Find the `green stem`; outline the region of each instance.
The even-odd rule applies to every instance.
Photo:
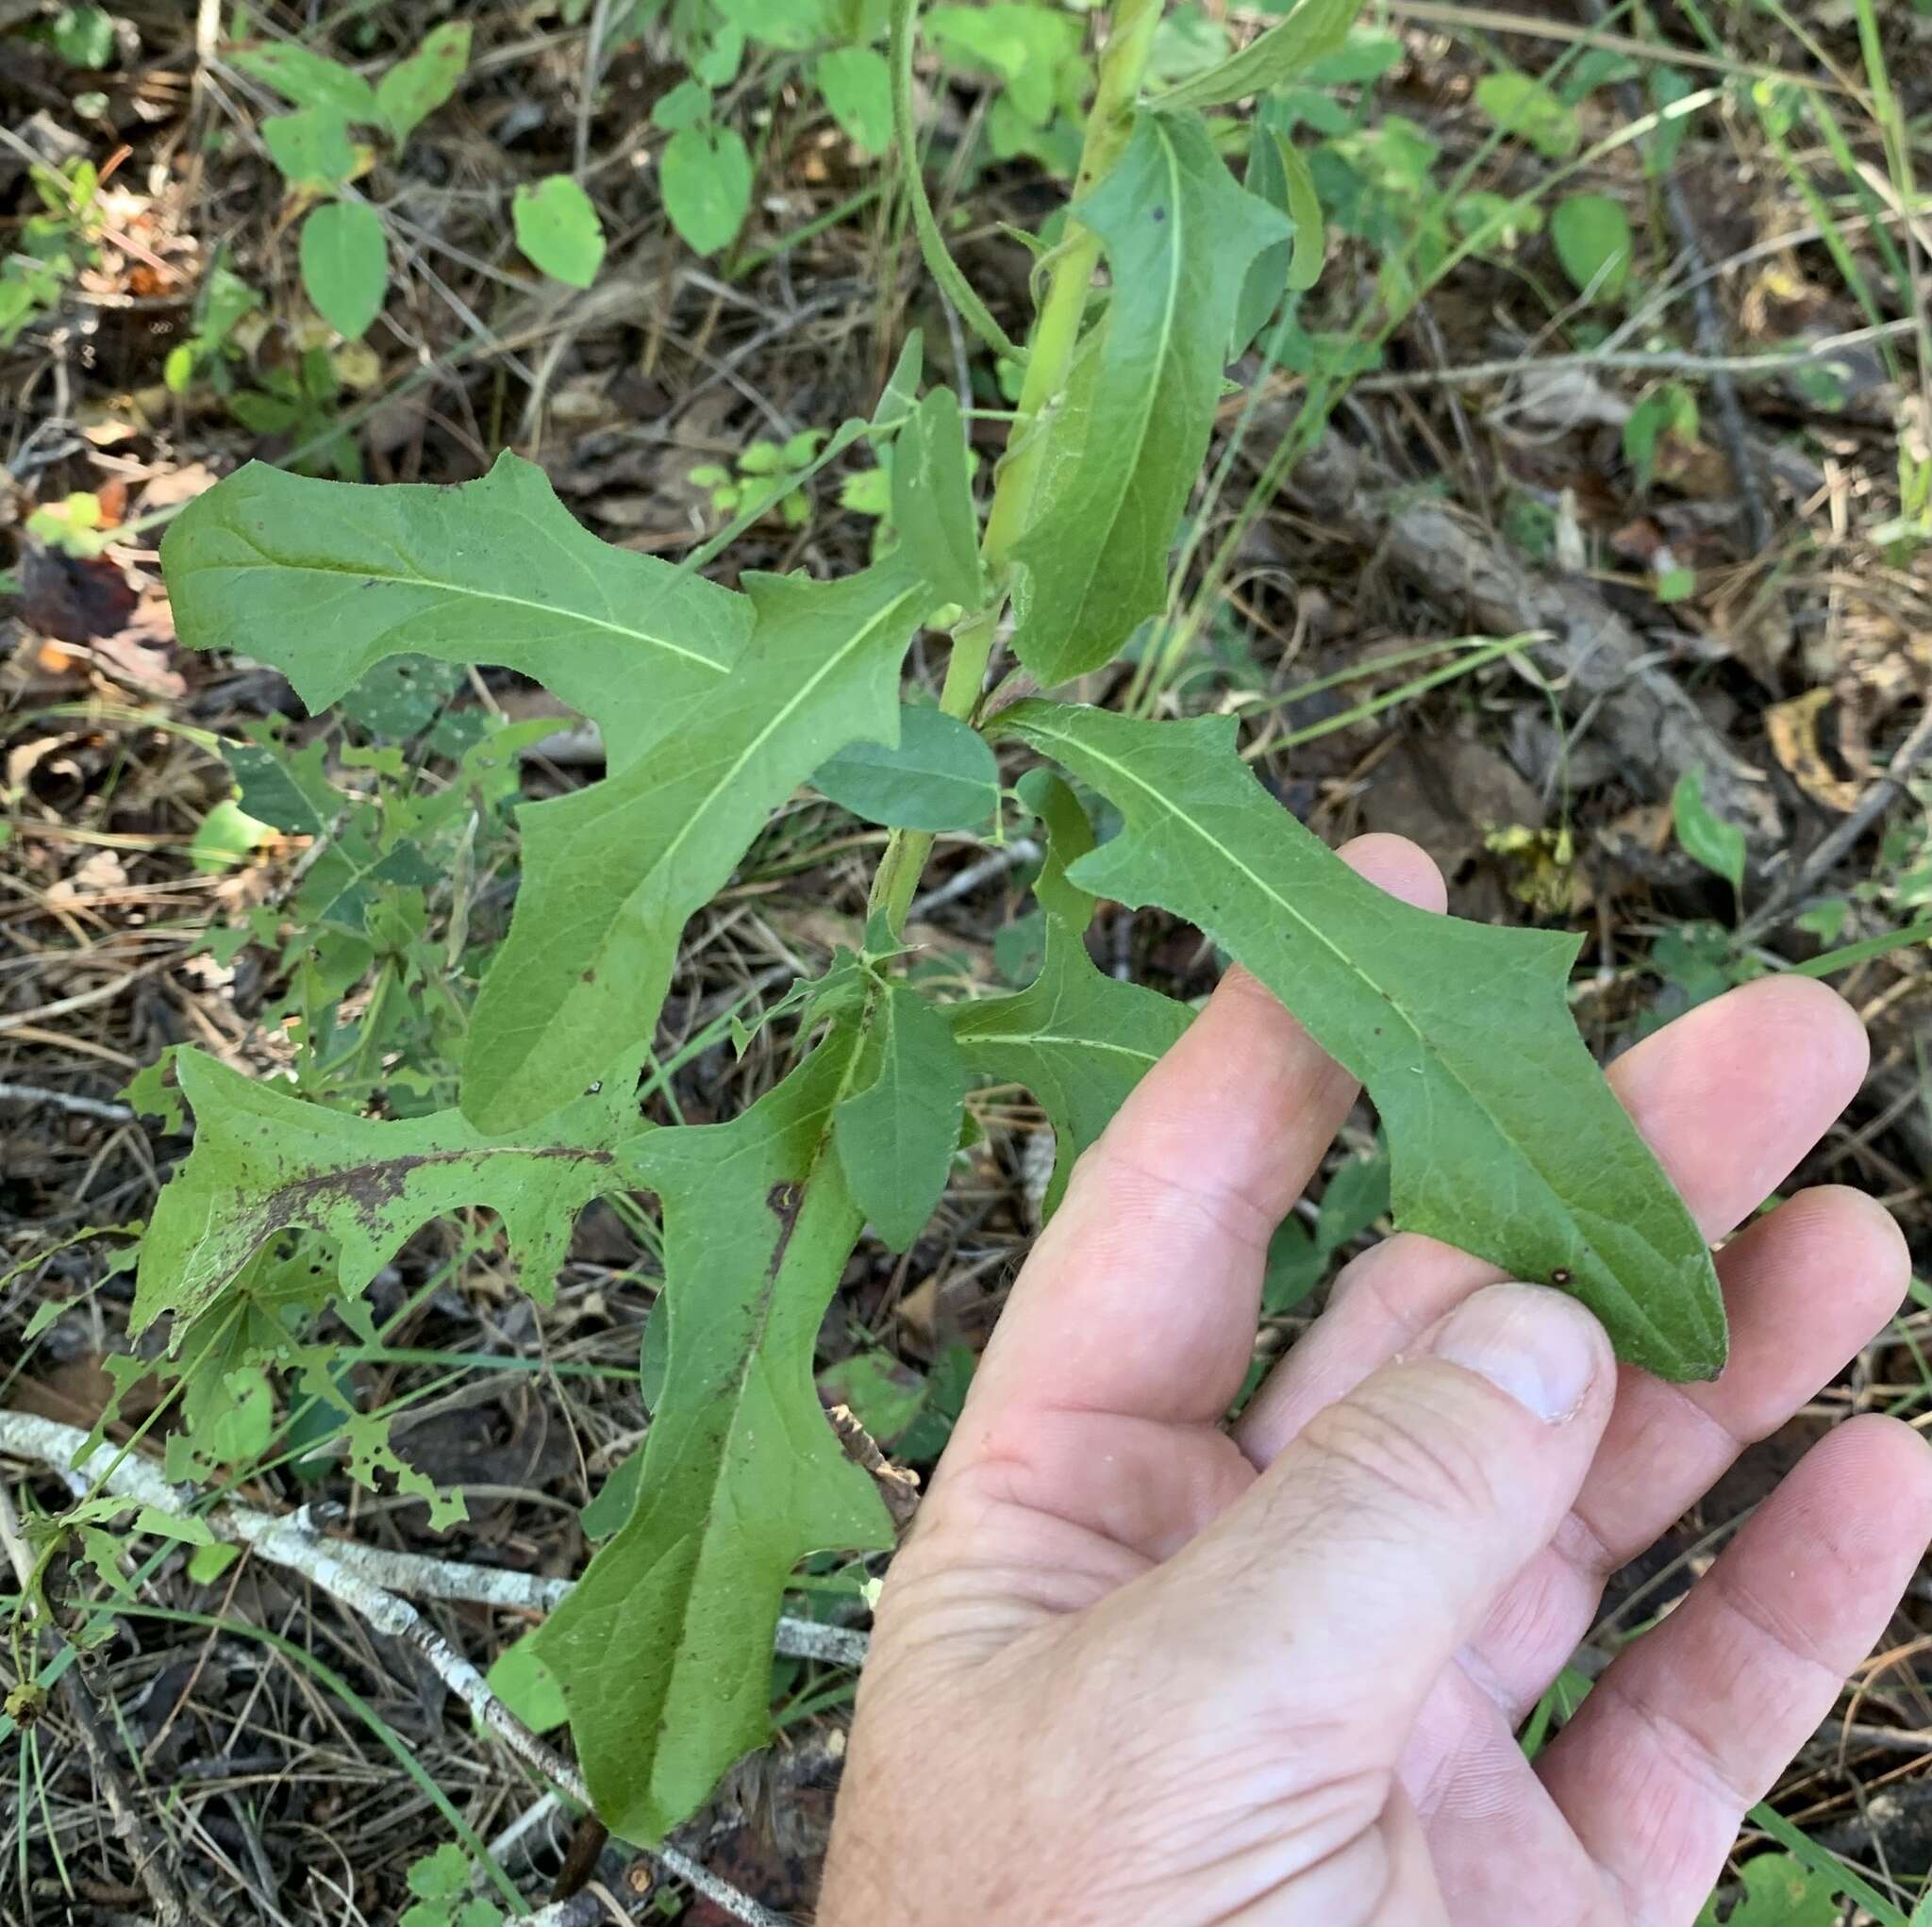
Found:
[[[1064,239],[1051,259],[1046,291],[1032,338],[1020,399],[997,477],[981,552],[996,582],[1030,519],[1044,439],[1044,417],[1066,385],[1078,345],[1089,292],[1102,253],[1097,236],[1071,220]],[[1115,0],[1074,186],[1076,200],[1091,190],[1115,165],[1131,136],[1136,101],[1161,15],[1163,0]],[[977,709],[998,632],[1005,593],[1002,587],[991,606],[965,618],[955,631],[940,706],[946,714],[969,723]],[[871,887],[869,914],[883,911],[895,936],[901,929],[935,839],[928,832],[893,831]],[[908,149],[907,162],[916,170],[917,158]]]
[[[1029,522],[1043,444],[1042,417],[1062,390],[1072,370],[1091,282],[1102,254],[1097,235],[1070,219],[1065,237],[1053,257],[1018,407],[989,517],[983,549],[988,563],[997,573]],[[1082,199],[1112,170],[1131,137],[1135,103],[1161,14],[1161,0],[1117,0],[1074,181],[1074,199]]]

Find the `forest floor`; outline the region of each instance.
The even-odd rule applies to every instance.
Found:
[[[1566,3],[1538,16],[1402,0],[1369,10],[1328,143],[1329,271],[1302,308],[1308,341],[1340,343],[1417,219],[1538,192],[1553,157],[1483,116],[1483,77],[1598,62],[1566,110],[1592,143],[1651,107],[1658,66],[1716,97],[1663,167],[1627,141],[1571,180],[1624,209],[1637,260],[1617,288],[1577,291],[1546,226],[1452,265],[1366,364],[1293,473],[1272,467],[1308,373],[1251,354],[1224,404],[1210,483],[1191,507],[1178,623],[1082,693],[1144,714],[1237,713],[1253,768],[1325,840],[1394,830],[1433,854],[1461,916],[1579,932],[1574,1013],[1603,1059],[1724,986],[1932,915],[1932,369],[1923,334],[1932,283],[1932,16],[1889,0],[1875,36],[1902,141],[1867,124],[1872,50],[1853,0],[1710,8],[1653,7],[1641,43]],[[186,1126],[128,1104],[128,1080],[185,1041],[257,1076],[288,1063],[281,950],[261,937],[316,856],[308,837],[229,840],[230,744],[280,718],[342,769],[399,739],[432,780],[466,739],[436,731],[463,711],[553,714],[541,690],[495,670],[438,689],[428,710],[310,720],[275,671],[177,642],[156,547],[177,508],[251,457],[379,482],[467,480],[515,448],[602,539],[677,560],[728,519],[716,496],[745,452],[869,414],[912,328],[938,375],[1000,407],[995,372],[930,287],[890,166],[855,149],[790,59],[753,58],[721,99],[753,137],[758,174],[742,232],[707,259],[674,234],[658,201],[652,109],[683,76],[623,6],[479,5],[462,85],[363,181],[384,216],[392,279],[379,321],[352,343],[316,321],[299,285],[293,195],[258,132],[278,103],[231,58],[229,8],[0,2],[0,253],[46,210],[34,170],[99,168],[73,273],[0,346],[0,1452],[10,1522],[63,1503],[62,1473],[3,1430],[13,1414],[88,1430],[110,1405],[108,1357],[126,1350],[130,1237],[191,1143]],[[153,1867],[195,1919],[239,1921],[460,1919],[426,1885],[452,1802],[529,1902],[560,1920],[729,1918],[648,1860],[601,1840],[473,1721],[420,1640],[381,1631],[293,1569],[251,1556],[206,1577],[182,1546],[134,1573],[113,1637],[0,1743],[0,1922],[157,1919]],[[553,1304],[538,1308],[508,1279],[489,1213],[433,1226],[376,1285],[382,1339],[351,1366],[365,1408],[395,1407],[397,1449],[468,1510],[438,1533],[416,1499],[363,1490],[322,1453],[241,1481],[242,1499],[389,1550],[562,1578],[584,1564],[582,1507],[645,1430],[638,1350],[658,1274],[641,1207],[612,1200],[584,1214]],[[1921,1277],[1895,1323],[1612,1587],[1573,1686],[1681,1594],[1771,1485],[1827,1426],[1868,1409],[1932,1422],[1932,947],[1917,941],[1837,974],[1873,1040],[1867,1086],[1791,1182],[1853,1184],[1897,1214]],[[1036,1223],[1041,1117],[1011,1089],[974,1094],[980,1135],[930,1231],[902,1257],[861,1246],[820,1345],[825,1392],[865,1408],[896,1461],[926,1473]],[[665,1100],[693,1121],[733,1115],[769,1078],[769,1051],[733,1052],[728,1031],[858,938],[882,833],[801,798],[688,933],[669,1009],[677,1045]],[[1771,1802],[1909,1912],[1932,1866],[1932,1576]],[[774,1683],[779,1736],[678,1838],[721,1881],[779,1913],[808,1913],[849,1713],[851,1670],[794,1656]],[[989,152],[990,75],[922,62],[933,187],[957,257],[1010,333],[1025,330],[1028,231],[1065,199],[1048,158]],[[912,934],[977,983],[1026,978],[1025,852],[941,838]],[[864,453],[855,449],[734,546],[729,570],[858,567],[874,536]],[[380,72],[452,10],[425,0],[318,11],[279,0],[251,8],[251,32]],[[506,210],[517,184],[561,173],[584,181],[608,244],[590,290],[546,281],[515,251]],[[1187,998],[1207,992],[1217,962],[1191,928],[1108,905],[1093,939],[1102,965]],[[440,1638],[486,1667],[534,1620],[533,1605],[424,1604]],[[564,718],[521,775],[526,797],[580,784],[601,752]],[[468,916],[501,926],[516,874],[509,832],[472,862]],[[1175,36],[1245,34],[1260,16],[1215,1],[1181,9]],[[864,1601],[845,1564],[826,1574],[817,1616],[862,1627]],[[1278,1354],[1320,1303],[1319,1291],[1265,1320],[1257,1356]],[[201,348],[225,274],[248,296],[227,337]],[[1336,1156],[1377,1155],[1363,1106]],[[944,649],[927,636],[911,667],[935,690]],[[1711,814],[1746,830],[1736,888],[1726,841]]]

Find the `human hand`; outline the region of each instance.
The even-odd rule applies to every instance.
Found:
[[[1891,1315],[1909,1275],[1902,1237],[1876,1204],[1847,1188],[1804,1191],[1738,1235],[1717,1259],[1732,1327],[1731,1364],[1715,1383],[1677,1387],[1613,1364],[1601,1327],[1574,1302],[1415,1235],[1397,1235],[1344,1268],[1328,1309],[1269,1378],[1231,1433],[1221,1423],[1249,1364],[1267,1242],[1348,1112],[1356,1088],[1257,984],[1235,972],[1087,1157],[1016,1284],[917,1526],[889,1574],[861,1689],[819,1919],[823,1927],[1112,1922],[1683,1927],[1716,1882],[1738,1826],[1877,1638],[1932,1530],[1932,1455],[1907,1426],[1875,1417],[1840,1424],[1805,1457],[1663,1623],[1613,1661],[1580,1711],[1532,1765],[1513,1735],[1592,1622],[1603,1584],[1827,1381]],[[1709,1237],[1728,1234],[1784,1179],[1860,1086],[1867,1046],[1852,1012],[1816,983],[1774,978],[1730,992],[1629,1052],[1609,1077]],[[1371,836],[1344,854],[1385,889],[1440,909],[1441,881],[1412,844]]]

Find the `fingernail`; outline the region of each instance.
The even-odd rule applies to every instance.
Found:
[[[1576,1302],[1551,1288],[1504,1283],[1478,1290],[1443,1322],[1431,1348],[1437,1356],[1482,1375],[1547,1423],[1558,1423],[1574,1415],[1582,1404],[1600,1367],[1601,1341],[1595,1321]]]

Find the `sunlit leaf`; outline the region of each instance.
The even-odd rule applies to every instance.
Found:
[[[314,208],[303,222],[298,248],[303,285],[318,313],[346,340],[356,340],[363,334],[380,312],[388,287],[387,242],[380,216],[365,202],[335,201]]]
[[[1012,0],[994,0],[991,5],[939,5],[924,10],[922,25],[931,42],[954,59],[998,74],[1017,111],[1032,125],[1042,126],[1053,117],[1061,65],[1078,54],[1082,28],[1078,19],[1053,7]]]
[[[355,123],[375,123],[381,118],[375,91],[358,73],[328,58],[291,42],[238,51],[226,57],[234,67],[262,82],[296,107],[328,109]]]
[[[272,826],[249,815],[235,799],[225,799],[210,809],[197,829],[189,848],[190,861],[198,872],[216,875],[243,866],[272,832]]]
[[[1629,278],[1635,241],[1627,216],[1619,202],[1605,193],[1581,193],[1568,196],[1557,207],[1550,220],[1551,238],[1565,271],[1577,289],[1597,300],[1614,301],[1621,295]]]
[[[310,108],[285,115],[264,117],[259,131],[275,165],[292,185],[328,188],[351,178],[358,162],[345,118],[332,109]]]
[[[535,1650],[536,1628],[531,1628],[501,1652],[487,1671],[487,1683],[499,1701],[531,1731],[541,1734],[564,1724],[569,1711],[559,1684]],[[467,1885],[467,1866],[463,1876]]]
[[[1475,87],[1475,104],[1506,133],[1515,134],[1549,159],[1563,159],[1574,154],[1581,143],[1581,127],[1575,112],[1540,80],[1515,70],[1505,70],[1483,77]]]
[[[733,128],[696,124],[680,129],[669,140],[659,159],[659,185],[665,211],[676,232],[696,254],[713,255],[735,240],[749,210],[753,180],[752,158],[741,136]]]
[[[570,175],[558,174],[517,186],[512,198],[512,222],[519,248],[535,266],[554,278],[575,288],[589,288],[594,281],[607,247],[597,210],[583,188]]]
[[[1157,905],[1194,922],[1273,989],[1327,1052],[1364,1082],[1379,1108],[1392,1157],[1395,1222],[1469,1250],[1520,1278],[1569,1287],[1602,1319],[1623,1356],[1674,1379],[1713,1376],[1726,1354],[1723,1307],[1708,1253],[1697,1227],[1582,1043],[1568,1010],[1565,986],[1580,939],[1563,933],[1489,927],[1419,911],[1364,882],[1274,801],[1237,754],[1232,718],[1153,723],[1086,709],[1029,702],[1001,714],[1000,731],[1021,738],[1108,796],[1126,820],[1122,834],[1074,867],[1074,882],[1131,905]]]
[[[376,102],[384,120],[397,143],[405,142],[419,124],[452,96],[468,63],[473,29],[468,22],[448,22],[429,31],[414,54],[390,67],[375,86]]]
[[[854,144],[868,155],[882,155],[891,143],[892,130],[890,71],[885,58],[872,47],[845,45],[820,55],[815,70],[819,89],[828,110]]]

